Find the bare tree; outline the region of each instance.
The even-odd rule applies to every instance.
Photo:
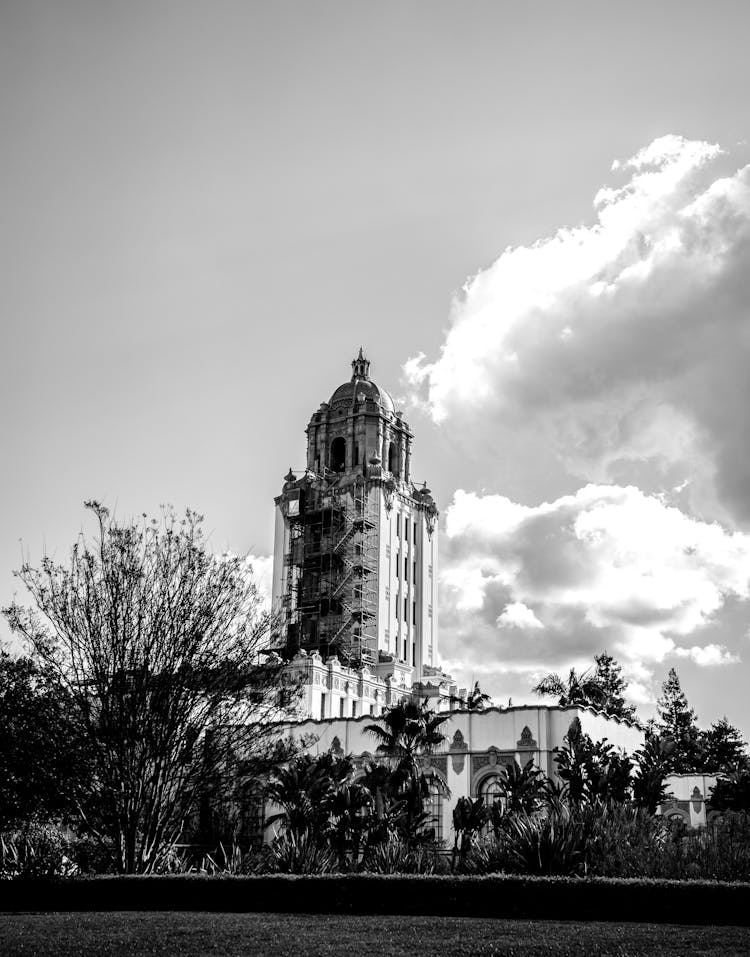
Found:
[[[87,502],[98,522],[98,535],[90,544],[82,534],[73,548],[69,566],[58,565],[46,556],[38,569],[26,563],[17,574],[30,593],[34,609],[14,604],[4,610],[12,629],[26,639],[39,659],[58,673],[80,717],[93,760],[91,775],[77,783],[74,800],[89,829],[113,846],[121,872],[148,872],[156,869],[205,794],[271,746],[277,736],[271,723],[284,670],[282,663],[264,656],[270,624],[248,564],[242,557],[212,555],[201,532],[201,516],[189,510],[181,520],[168,508],[158,519],[118,524],[99,502]]]

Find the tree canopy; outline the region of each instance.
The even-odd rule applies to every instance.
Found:
[[[657,720],[655,724],[659,737],[671,739],[674,745],[670,758],[671,768],[675,773],[686,773],[700,768],[699,749],[698,750],[699,732],[696,713],[689,705],[675,668],[670,668],[667,678],[663,683],[661,695],[657,702]]]
[[[88,749],[69,696],[60,683],[55,671],[49,667],[40,667],[31,657],[21,656],[14,657],[4,650],[0,654],[0,829],[31,817],[64,818],[75,812],[71,794],[78,782],[89,772]]]
[[[531,691],[541,696],[557,697],[559,705],[564,707],[577,705],[595,707],[611,716],[629,719],[635,719],[635,707],[625,704],[624,693],[627,688],[627,681],[623,678],[621,666],[606,650],[594,658],[594,666],[580,673],[573,667],[565,678],[555,673],[548,674]]]
[[[98,535],[90,541],[82,534],[72,549],[69,564],[62,565],[45,556],[38,568],[26,563],[17,574],[33,599],[30,609],[16,603],[4,610],[13,631],[27,640],[44,673],[54,674],[71,707],[90,754],[93,772],[77,782],[70,797],[91,831],[114,847],[118,868],[125,872],[150,872],[177,837],[202,796],[221,779],[235,773],[238,761],[270,744],[268,718],[273,714],[280,669],[263,656],[270,623],[249,568],[243,558],[213,555],[206,546],[198,513],[187,511],[181,520],[169,509],[158,519],[119,523],[96,501],[86,506],[96,518]]]
[[[698,741],[699,757],[701,768],[705,773],[717,773],[735,769],[740,766],[747,766],[748,758],[747,747],[739,730],[730,724],[725,716],[721,719],[713,723],[709,729],[700,733]]]

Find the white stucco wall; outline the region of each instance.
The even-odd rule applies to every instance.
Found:
[[[440,802],[443,838],[452,841],[452,809],[459,797],[477,797],[489,778],[497,774],[498,766],[517,760],[522,766],[530,759],[550,777],[555,774],[554,749],[563,745],[563,739],[575,717],[580,718],[583,730],[596,740],[605,739],[630,753],[643,745],[644,733],[632,723],[609,718],[588,708],[548,706],[521,706],[507,709],[490,708],[484,711],[454,711],[442,728],[445,740],[426,761],[426,766],[442,778],[450,790],[450,796]],[[315,736],[315,741],[308,749],[314,755],[333,749],[366,760],[375,756],[377,741],[365,729],[375,718],[366,714],[355,719],[307,720],[288,725],[285,731],[297,738]]]
[[[706,801],[711,797],[711,792],[717,781],[717,775],[689,774],[671,775],[667,780],[668,797],[664,805],[660,808],[660,812],[666,816],[674,816],[679,815],[686,824],[692,827],[705,827],[710,816],[706,807]]]

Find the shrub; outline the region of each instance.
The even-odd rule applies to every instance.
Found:
[[[447,873],[450,864],[437,845],[424,844],[411,848],[401,839],[395,837],[388,841],[371,846],[366,850],[360,869],[361,871],[378,874],[420,874],[427,875]]]
[[[502,829],[498,833],[499,850],[508,871],[521,874],[544,875],[571,875],[584,873],[586,827],[565,807],[542,814],[521,812],[505,817]]]
[[[587,833],[585,853],[587,874],[610,877],[650,877],[657,876],[665,846],[671,837],[670,822],[663,818],[653,816],[641,809],[627,804],[597,804],[583,812],[582,817]]]
[[[79,870],[73,858],[72,842],[57,825],[33,820],[18,828],[0,833],[0,878],[6,879],[19,878],[45,878],[71,876]]]
[[[319,846],[309,833],[297,834],[289,830],[273,841],[270,847],[269,862],[269,870],[284,874],[296,874],[317,875],[330,873],[336,869],[337,860],[335,853],[328,848]]]

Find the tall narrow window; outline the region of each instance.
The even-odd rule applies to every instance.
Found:
[[[353,465],[358,467],[359,463],[359,445],[355,443],[354,448],[354,458]]]
[[[445,789],[441,787],[439,782],[433,779],[429,784],[429,798],[426,809],[429,816],[428,823],[434,828],[435,838],[436,841],[441,841],[443,837],[443,824],[445,801]]]
[[[345,701],[346,699],[342,697],[340,700],[340,717],[345,717]]]
[[[408,623],[408,598],[404,597],[404,621]]]
[[[416,661],[416,646],[414,642],[412,645],[412,667],[415,667]]]
[[[416,618],[417,610],[416,612],[417,606],[416,601],[415,599],[412,603],[412,622],[415,626],[416,624]]]
[[[408,542],[409,536],[409,518],[407,515],[404,520],[404,537]]]
[[[397,513],[396,518],[396,535],[399,536],[400,534],[400,513]]]
[[[400,553],[397,553],[396,560],[396,577],[400,579]]]
[[[326,718],[326,694],[322,692],[321,697],[321,711],[320,715],[321,719]]]
[[[346,462],[346,440],[342,437],[336,437],[331,444],[329,460],[329,468],[335,472],[344,471]]]
[[[357,702],[353,700],[352,705],[352,717],[357,717]]]
[[[406,639],[404,639],[403,644],[403,655],[402,659],[405,663],[407,660],[407,643]]]
[[[416,546],[417,538],[417,525],[416,518],[413,524],[413,541]]]
[[[404,580],[408,582],[408,557],[404,557]]]
[[[416,558],[413,562],[413,575],[412,579],[413,583],[416,583],[417,579],[417,563]]]

